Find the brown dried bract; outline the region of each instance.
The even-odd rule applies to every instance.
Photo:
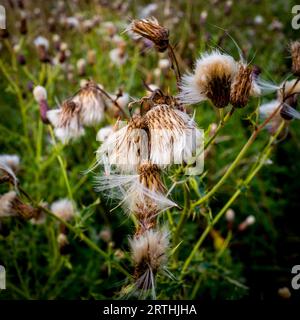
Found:
[[[299,77],[300,75],[300,42],[298,41],[294,41],[296,42],[292,42],[290,48],[292,59],[292,71],[295,76]]]
[[[252,84],[252,68],[248,66],[242,65],[240,65],[239,70],[235,79],[231,87],[230,96],[230,102],[234,108],[242,108],[246,106],[248,102],[251,88]]]
[[[130,30],[139,35],[148,39],[154,43],[158,51],[161,52],[166,51],[169,45],[169,30],[163,26],[159,25],[158,21],[153,17],[151,18],[139,20],[133,20],[130,27]]]

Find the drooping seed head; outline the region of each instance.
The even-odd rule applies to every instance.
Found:
[[[169,44],[169,30],[159,24],[156,18],[152,17],[150,17],[150,18],[138,20],[133,20],[127,30],[129,31],[129,30],[143,37],[148,39],[154,43],[158,51],[161,52],[165,51],[168,48]]]

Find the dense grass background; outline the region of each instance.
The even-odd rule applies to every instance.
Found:
[[[34,38],[41,34],[50,40],[54,33],[59,33],[72,52],[68,62],[75,66],[78,58],[85,58],[88,50],[93,48],[97,53],[96,65],[88,66],[85,78],[91,78],[102,84],[108,92],[115,92],[120,87],[132,97],[140,97],[146,94],[141,79],[153,80],[153,70],[157,67],[158,55],[153,49],[140,55],[138,46],[125,34],[120,35],[127,41],[128,60],[122,67],[116,67],[110,62],[109,51],[115,47],[105,34],[104,22],[113,21],[121,34],[129,19],[137,16],[146,2],[140,1],[123,2],[79,1],[65,1],[64,11],[69,17],[79,12],[88,19],[96,14],[101,17],[100,25],[87,33],[64,29],[57,23],[55,32],[50,31],[46,23],[51,9],[58,4],[54,1],[25,1],[26,11],[31,12],[40,7],[41,15],[28,19],[28,33],[22,36],[15,25],[19,20],[20,10],[6,2],[10,38],[2,41],[0,79],[0,153],[17,154],[21,157],[21,170],[18,175],[21,184],[36,201],[50,202],[69,195],[55,152],[62,156],[80,216],[75,222],[75,227],[83,231],[99,246],[110,254],[110,261],[117,260],[131,273],[130,259],[128,255],[128,237],[134,230],[133,223],[119,210],[110,213],[111,203],[94,191],[93,174],[82,174],[92,163],[99,143],[94,139],[98,128],[115,121],[109,117],[97,128],[90,128],[82,138],[64,147],[58,144],[58,152],[49,141],[49,130],[39,119],[38,107],[28,86],[40,84],[47,88],[49,104],[53,107],[78,89],[81,78],[74,72],[73,80],[68,79],[67,73],[59,67],[39,63],[33,43]],[[256,216],[256,223],[244,233],[235,232],[228,247],[221,256],[209,236],[190,266],[184,282],[174,281],[166,277],[158,277],[158,298],[165,299],[214,298],[231,299],[241,298],[268,299],[278,298],[277,289],[290,286],[292,266],[300,262],[299,212],[300,144],[298,139],[300,132],[298,122],[293,121],[287,138],[276,147],[271,164],[265,166],[232,207],[236,213],[236,226],[250,214]],[[230,10],[226,1],[157,1],[158,9],[153,13],[161,23],[169,27],[171,40],[175,44],[182,71],[190,70],[199,53],[218,46],[238,59],[237,48],[224,29],[235,39],[249,61],[261,67],[263,78],[280,83],[290,75],[289,42],[300,34],[291,27],[293,1],[263,1],[234,1]],[[0,228],[0,263],[7,268],[7,290],[0,292],[0,298],[7,299],[102,299],[120,296],[120,289],[125,282],[125,276],[114,268],[98,254],[69,233],[70,246],[68,254],[60,255],[56,240],[58,229],[57,222],[49,217],[46,224],[38,226],[16,219],[3,219]],[[249,116],[260,102],[253,99],[247,108],[237,111],[221,134],[223,142],[217,144],[205,163],[206,177],[196,180],[202,193],[206,185],[213,185],[222,175],[250,135]],[[178,262],[171,260],[169,268],[176,278],[189,251],[204,229],[206,207],[187,219],[180,235],[181,244],[177,250]],[[212,214],[216,213],[226,202],[268,138],[268,132],[263,132],[242,163],[209,204]],[[218,122],[218,115],[210,105],[204,103],[195,107],[197,123],[206,130],[212,122]],[[176,93],[175,79],[170,73],[161,77],[159,85],[164,90]],[[19,66],[11,47],[17,42],[22,43],[22,50],[27,62],[25,66]],[[98,237],[103,227],[111,230],[113,243],[106,243]],[[223,218],[215,228],[225,238],[227,234],[226,222]],[[173,199],[182,204],[182,188],[177,188],[173,194]],[[180,210],[171,210],[176,224],[180,218]],[[205,10],[208,15],[206,23],[201,24],[200,14]],[[120,258],[114,254],[117,249],[125,256]],[[263,17],[262,23],[257,25],[258,16]],[[1,193],[7,190],[7,186],[0,186]],[[268,101],[274,96],[270,95],[261,100]],[[298,294],[292,290],[292,297]]]

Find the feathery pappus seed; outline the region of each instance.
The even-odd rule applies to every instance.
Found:
[[[166,190],[160,177],[160,171],[158,167],[147,162],[145,162],[139,166],[136,173],[123,175],[112,173],[96,177],[96,190],[99,192],[105,192],[110,198],[119,200],[128,214],[135,214],[143,224],[139,226],[144,229],[148,227],[152,224],[154,218],[161,212],[171,207],[178,206],[174,202],[170,200],[165,196]]]
[[[138,20],[133,20],[129,26],[126,31],[130,31],[151,41],[152,41],[159,52],[162,52],[167,50],[169,45],[169,30],[159,24],[156,18],[152,17],[150,17],[150,18]]]
[[[80,107],[76,103],[71,100],[67,100],[63,102],[63,103],[60,109],[56,109],[47,111],[47,117],[50,122],[54,127],[54,131],[57,138],[63,142],[61,143],[67,143],[69,140],[78,138],[84,134],[84,130],[81,124],[80,119]]]
[[[230,94],[230,102],[234,108],[242,108],[246,106],[248,102],[251,91],[252,85],[252,68],[249,66],[243,64],[239,64],[239,69],[231,85]]]
[[[178,96],[180,101],[185,104],[194,104],[205,100],[209,100],[218,108],[224,108],[229,104],[230,98],[230,91],[231,85],[238,71],[238,64],[232,57],[226,54],[223,54],[217,50],[216,50],[211,53],[204,53],[197,59],[195,68],[193,73],[184,75],[181,82],[180,87],[179,85],[181,91]]]
[[[134,265],[134,276],[136,287],[141,290],[144,291],[151,289],[154,291],[155,287],[155,276],[159,270],[163,269],[167,262],[167,254],[169,243],[168,236],[168,232],[165,230],[147,230],[144,234],[137,236],[130,240],[130,243]]]
[[[296,41],[291,43],[290,48],[292,59],[292,71],[295,76],[299,77],[300,75],[300,41]]]
[[[75,207],[72,201],[71,201],[67,199],[61,199],[52,203],[50,209],[54,214],[63,220],[68,222],[69,221],[73,219],[76,214]]]

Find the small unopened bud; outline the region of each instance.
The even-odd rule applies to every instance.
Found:
[[[84,76],[86,71],[86,60],[82,58],[78,60],[76,64],[77,69],[79,76]]]
[[[41,86],[36,86],[33,91],[33,94],[35,99],[38,103],[39,104],[41,120],[44,122],[42,123],[48,124],[49,122],[47,117],[47,113],[49,109],[47,101],[47,92],[45,88]]]
[[[111,234],[111,230],[108,228],[103,228],[99,234],[99,238],[105,242],[107,242],[107,243],[111,241],[112,236]]]
[[[238,228],[239,231],[243,231],[247,229],[247,228],[255,223],[255,221],[256,221],[254,216],[252,215],[251,215],[247,217],[244,222],[241,223]]]
[[[235,218],[235,214],[234,210],[230,208],[230,209],[227,210],[225,214],[225,217],[228,222],[233,222]]]
[[[60,249],[61,249],[67,245],[68,245],[69,241],[68,243],[68,239],[67,237],[64,233],[60,233],[57,238],[57,241]]]
[[[96,51],[94,50],[89,50],[87,54],[87,60],[88,64],[93,65],[95,65],[96,61]]]
[[[290,47],[292,59],[292,71],[295,76],[299,77],[300,75],[300,42],[298,41],[294,41],[296,42],[292,42]]]
[[[281,298],[285,299],[289,299],[291,297],[291,293],[289,289],[290,288],[284,287],[283,288],[279,288],[278,290],[278,294]]]

